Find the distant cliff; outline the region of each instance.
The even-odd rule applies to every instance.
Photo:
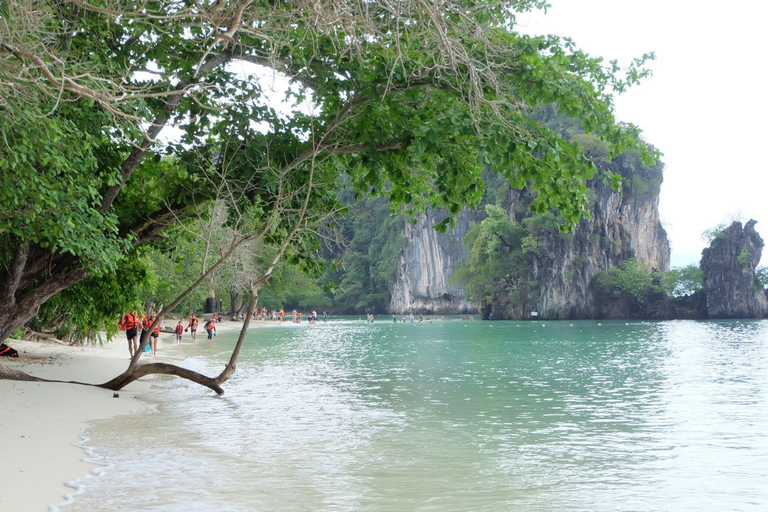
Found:
[[[434,230],[432,226],[436,223],[434,212],[428,212],[420,217],[415,225],[406,223],[404,229],[406,243],[399,255],[395,280],[391,287],[391,299],[388,312],[401,314],[407,312],[440,313],[447,314],[474,313],[477,309],[463,298],[463,290],[448,283],[454,271],[464,260],[466,255],[462,245],[462,240],[477,217],[476,213],[465,210],[457,218],[455,227],[442,234]]]
[[[501,204],[513,223],[525,224],[527,238],[533,237],[535,244],[526,246],[526,275],[518,276],[515,293],[499,294],[487,304],[475,304],[474,309],[482,308],[483,318],[530,318],[533,311],[541,319],[565,319],[592,318],[596,313],[590,283],[597,272],[613,267],[630,258],[660,271],[669,269],[670,249],[666,234],[659,220],[658,206],[663,164],[648,168],[641,165],[634,154],[623,154],[604,167],[622,176],[624,187],[616,192],[600,180],[594,180],[589,185],[592,196],[591,218],[581,220],[572,233],[562,234],[551,223],[533,218],[527,208],[532,198],[528,191],[511,190],[488,196]],[[395,281],[391,288],[390,312],[456,313],[466,311],[470,306],[464,298],[461,290],[448,282],[459,264],[465,262],[468,256],[460,241],[473,224],[483,219],[482,207],[476,211],[462,214],[455,229],[444,235],[431,230],[432,216],[423,216],[417,225],[406,227],[406,243],[402,250]]]
[[[756,221],[751,219],[743,228],[741,222],[733,222],[731,226],[717,233],[710,246],[702,252],[701,267],[704,274],[704,282],[706,293],[706,307],[709,318],[764,318],[768,312],[768,302],[764,291],[757,281],[755,271],[761,258],[764,242],[754,228]]]

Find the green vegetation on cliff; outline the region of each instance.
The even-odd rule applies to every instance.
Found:
[[[467,299],[476,303],[482,308],[499,301],[506,302],[525,302],[538,290],[538,283],[530,279],[532,256],[540,250],[540,241],[537,235],[542,226],[553,223],[552,218],[547,216],[532,216],[519,223],[513,223],[504,209],[497,205],[487,204],[485,208],[487,217],[478,224],[473,226],[463,240],[464,247],[469,254],[468,262],[456,269],[451,282],[464,288]]]

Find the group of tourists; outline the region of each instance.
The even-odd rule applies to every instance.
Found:
[[[253,315],[254,319],[263,321],[271,319],[273,321],[277,321],[282,322],[284,319],[285,313],[283,308],[270,310],[263,306],[260,311],[258,308],[254,310]]]
[[[152,355],[156,355],[159,335],[163,328],[162,321],[156,322],[157,316],[153,314],[148,317],[144,314],[139,315],[135,310],[122,316],[118,322],[121,331],[125,331],[131,358],[139,349],[141,337],[145,331],[151,329],[149,341],[145,351]],[[202,319],[192,312],[186,327],[180,319],[173,331],[177,343],[182,342],[183,334],[189,331],[192,341],[196,341],[197,332]],[[258,308],[253,311],[253,317],[258,320],[268,320],[284,322],[285,312],[283,308],[270,310],[264,307],[259,310]],[[216,313],[208,320],[204,320],[203,327],[207,333],[207,339],[211,341],[216,334],[216,325],[220,322],[220,318]],[[292,323],[302,323],[302,313],[294,309],[291,314]],[[309,323],[313,325],[318,322],[318,314],[313,310],[309,318]],[[325,311],[322,316],[323,323],[327,323],[328,315]]]
[[[121,331],[125,331],[128,343],[129,353],[132,358],[138,350],[140,345],[140,340],[145,331],[151,330],[149,341],[144,351],[156,356],[159,335],[163,328],[162,321],[157,321],[157,317],[154,313],[148,317],[145,313],[140,316],[135,310],[124,315],[118,322]],[[196,334],[201,320],[193,312],[185,329],[181,320],[179,320],[174,330],[176,342],[180,343],[185,332],[190,332],[192,340],[196,342]],[[205,322],[204,327],[208,335],[208,340],[212,340],[216,333],[216,325],[220,318],[214,313],[211,318]]]
[[[270,310],[263,306],[261,310],[255,309],[253,313],[253,318],[262,321],[270,320],[276,322],[283,322],[285,318],[285,312],[283,308]],[[295,309],[291,313],[291,322],[297,324],[301,324],[303,320],[303,313]],[[316,324],[319,320],[317,312],[313,310],[308,319],[310,324],[312,325]],[[324,312],[322,318],[324,323],[327,323],[328,316],[327,312]]]
[[[149,341],[147,347],[151,355],[155,355],[157,350],[157,343],[162,327],[162,322],[158,321],[155,314],[150,315],[148,318],[146,314],[139,315],[135,310],[124,315],[118,322],[120,329],[125,331],[128,342],[129,353],[132,358],[139,348],[139,336],[143,336],[144,332],[151,330]]]
[[[204,327],[208,335],[207,339],[211,341],[216,334],[216,325],[220,320],[217,314],[213,314],[211,318],[205,322]],[[196,341],[196,333],[198,329],[200,321],[194,312],[193,312],[189,320],[187,328],[182,331],[185,332],[190,331],[191,337],[193,341]],[[181,321],[179,321],[175,331],[177,339],[180,342],[182,338]]]
[[[421,315],[416,316],[411,312],[408,318],[411,324],[425,322],[432,323],[432,319],[429,316],[425,317]],[[397,317],[393,313],[392,317],[393,323],[397,323]],[[403,316],[401,320],[403,323],[406,322],[406,317]],[[440,320],[445,321],[447,317],[442,316]],[[474,322],[474,319],[470,320]]]

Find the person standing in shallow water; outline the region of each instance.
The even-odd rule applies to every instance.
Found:
[[[184,332],[184,328],[181,320],[179,320],[174,332],[175,332],[177,342],[181,342],[183,333]]]
[[[205,324],[205,328],[207,332],[208,336],[207,340],[212,340],[216,332],[216,326],[215,328],[216,321],[216,317],[215,315]]]
[[[193,313],[189,321],[188,328],[190,331],[192,340],[195,341],[196,339],[196,333],[199,323],[199,321],[195,314],[196,313]]]

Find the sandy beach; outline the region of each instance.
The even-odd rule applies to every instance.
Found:
[[[81,434],[91,420],[104,419],[145,409],[140,399],[147,386],[140,380],[119,391],[119,398],[113,398],[113,391],[94,387],[73,384],[22,382],[0,380],[0,392],[3,396],[0,411],[0,429],[4,442],[0,457],[0,512],[46,511],[49,505],[62,503],[74,490],[64,484],[85,475],[96,466],[83,461],[86,452],[75,445],[81,441]],[[58,343],[9,340],[10,345],[19,351],[19,359],[2,358],[2,363],[41,378],[71,380],[100,384],[121,373],[128,366],[129,358],[126,340],[121,332],[113,341],[101,347],[74,347]],[[163,345],[175,343],[173,334],[162,334],[156,358],[143,357],[144,361],[163,361]],[[216,327],[219,331],[239,329],[242,323],[225,322]],[[205,330],[198,331],[198,340],[206,337]],[[186,333],[185,340],[191,341]]]

